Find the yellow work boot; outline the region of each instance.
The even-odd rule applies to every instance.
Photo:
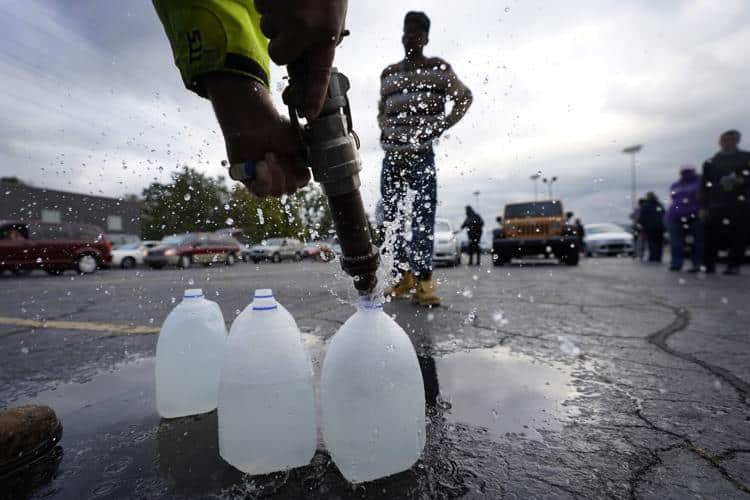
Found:
[[[396,298],[402,298],[409,297],[417,286],[417,283],[411,271],[406,271],[398,282],[384,291],[384,295]]]
[[[416,304],[423,306],[440,306],[440,299],[435,292],[435,285],[432,279],[427,279],[425,280],[419,280],[417,283],[416,291],[412,296],[412,301]]]

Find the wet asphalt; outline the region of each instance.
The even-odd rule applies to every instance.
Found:
[[[327,340],[353,312],[354,292],[335,263],[265,264],[183,270],[105,270],[91,276],[33,274],[24,278],[0,278],[0,408],[28,403],[50,404],[62,419],[64,431],[60,446],[38,464],[0,486],[0,498],[655,498],[750,498],[750,275],[733,277],[668,273],[666,268],[617,259],[584,259],[577,269],[538,262],[519,266],[441,269],[435,272],[444,307],[423,310],[401,300],[384,307],[409,334],[419,355],[427,400],[428,434],[423,458],[405,473],[356,486],[346,484],[322,445],[309,467],[265,476],[244,476],[218,457],[215,413],[162,422],[154,408],[153,368],[156,334],[111,329],[87,330],[62,321],[158,328],[185,288],[202,287],[208,298],[218,301],[228,324],[249,301],[253,289],[269,287],[297,319],[318,376]]]

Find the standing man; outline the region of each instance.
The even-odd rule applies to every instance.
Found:
[[[633,234],[635,242],[635,251],[633,257],[642,263],[646,252],[645,237],[643,229],[640,224],[640,214],[642,209],[646,202],[645,198],[639,198],[638,200],[636,209],[632,212],[631,217],[633,224]]]
[[[668,226],[671,255],[670,271],[680,271],[683,267],[686,236],[692,236],[691,255],[692,266],[689,272],[694,273],[700,269],[703,253],[703,238],[701,221],[698,216],[699,209],[698,196],[701,186],[701,177],[697,174],[694,166],[686,165],[680,168],[680,179],[671,185],[671,191],[672,201],[668,211]]]
[[[471,92],[457,77],[448,63],[438,57],[425,57],[423,50],[428,41],[431,20],[422,12],[408,12],[405,17],[402,41],[405,52],[403,60],[386,68],[382,73],[378,120],[381,131],[381,144],[385,153],[381,176],[381,188],[386,226],[394,229],[395,237],[392,252],[395,266],[394,275],[399,281],[385,292],[387,296],[402,297],[412,296],[412,301],[420,305],[435,306],[440,304],[432,277],[433,236],[437,197],[437,186],[433,143],[443,132],[457,123],[465,114],[472,102]],[[404,219],[398,216],[398,206],[406,198],[407,188],[415,192],[412,208],[412,237],[409,243],[404,237]],[[453,103],[450,112],[446,113],[446,104],[449,100]]]
[[[638,222],[642,229],[648,248],[648,262],[659,263],[662,261],[662,257],[664,242],[664,233],[666,229],[664,219],[665,218],[664,207],[654,192],[648,192],[643,205],[640,210]]]
[[[701,192],[702,214],[705,220],[705,248],[704,263],[707,273],[714,273],[718,251],[721,246],[722,236],[726,234],[729,245],[729,254],[728,265],[723,274],[735,276],[739,273],[750,234],[750,153],[737,149],[742,135],[736,130],[730,130],[723,133],[719,138],[720,151],[712,158],[706,161],[703,166],[703,180]]]
[[[576,218],[574,224],[574,230],[576,235],[579,242],[579,247],[582,253],[585,249],[584,241],[585,235],[585,231],[584,227],[580,218]]]
[[[483,229],[483,220],[480,215],[473,210],[471,206],[466,206],[466,218],[461,227],[461,229],[467,228],[469,260],[468,266],[473,265],[473,258],[476,253],[477,260],[476,265],[480,267],[481,251],[480,243]]]

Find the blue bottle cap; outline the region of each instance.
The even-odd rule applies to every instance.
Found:
[[[203,293],[202,289],[198,288],[199,289],[186,289],[184,292],[184,298],[200,298],[204,296]]]

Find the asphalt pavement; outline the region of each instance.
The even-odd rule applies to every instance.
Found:
[[[261,477],[244,476],[218,457],[215,413],[161,422],[154,408],[153,359],[159,326],[186,288],[202,287],[207,297],[218,302],[228,324],[249,302],[254,288],[270,288],[297,319],[318,376],[327,341],[353,312],[354,292],[336,263],[245,264],[185,270],[109,270],[90,275],[2,277],[0,291],[0,407],[31,403],[51,404],[63,421],[63,438],[56,452],[13,486],[16,495],[38,498],[551,498],[750,498],[750,268],[740,278],[669,273],[665,267],[614,259],[586,259],[576,268],[540,263],[501,267],[462,267],[436,270],[443,307],[426,310],[398,300],[384,307],[409,334],[417,350],[425,383],[429,432],[423,457],[409,472],[351,487],[340,475],[321,444],[311,466]]]

